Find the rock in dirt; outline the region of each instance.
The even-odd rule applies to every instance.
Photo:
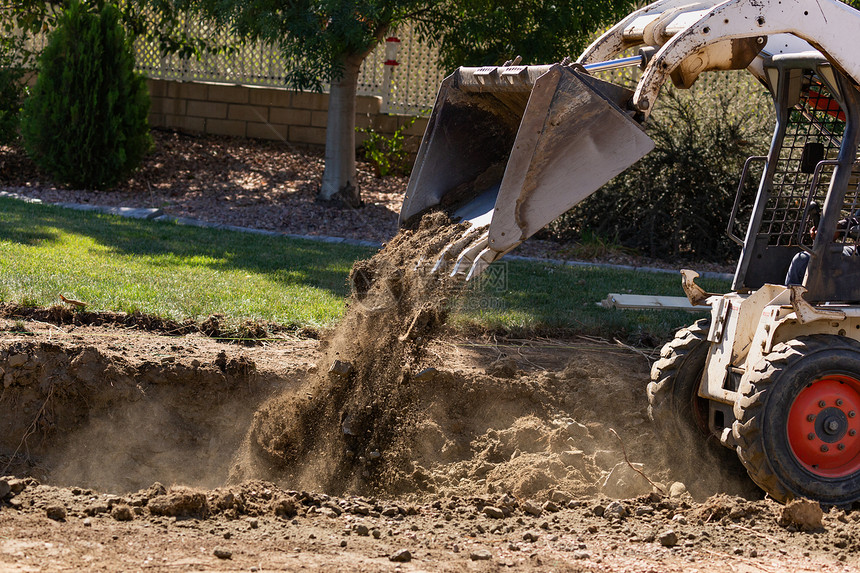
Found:
[[[661,544],[665,547],[674,547],[678,542],[678,537],[676,532],[672,530],[668,530],[659,534],[658,539]]]
[[[634,514],[639,517],[647,515],[652,515],[654,512],[654,508],[649,505],[641,505],[643,506],[638,506],[635,510]]]
[[[395,506],[387,506],[382,510],[381,515],[387,517],[394,517],[400,513],[399,507]]]
[[[297,515],[297,508],[296,501],[291,498],[277,498],[271,502],[270,507],[273,514],[278,517],[291,518]]]
[[[525,512],[533,516],[537,517],[542,514],[542,508],[534,502],[530,500],[526,500],[520,504],[521,509]]]
[[[229,550],[221,548],[216,548],[213,552],[214,556],[220,559],[232,559],[232,552]]]
[[[505,514],[502,509],[492,506],[485,506],[482,512],[488,517],[496,519],[501,519],[505,517]]]
[[[6,478],[13,494],[20,494],[25,489],[28,484],[28,479],[15,479],[17,478],[10,479]]]
[[[492,554],[489,550],[481,549],[479,550],[475,550],[470,553],[470,559],[473,561],[484,561],[492,559]]]
[[[348,362],[339,360],[334,360],[329,369],[329,374],[336,377],[345,378],[352,372],[353,368],[352,364]]]
[[[618,501],[614,501],[609,503],[604,512],[603,517],[610,520],[615,519],[622,519],[628,516],[629,513],[625,505]]]
[[[823,511],[818,503],[807,499],[796,499],[786,504],[782,509],[778,522],[780,526],[785,527],[793,526],[802,531],[811,531],[823,528]]]
[[[401,549],[396,551],[389,556],[389,560],[393,562],[398,562],[398,563],[411,561],[412,557],[411,552],[406,549]]]
[[[131,521],[133,518],[133,511],[131,507],[124,504],[115,505],[111,511],[111,517],[118,521]]]
[[[686,485],[681,482],[673,482],[669,488],[669,496],[673,498],[677,498],[682,496],[687,493]]]
[[[437,369],[433,367],[429,367],[422,370],[413,376],[413,380],[417,382],[428,382],[433,380],[437,377],[438,373]]]
[[[651,483],[636,470],[642,471],[645,465],[636,463],[632,464],[623,462],[615,465],[609,474],[601,484],[601,491],[610,498],[617,499],[629,499],[650,493],[652,489]]]
[[[9,483],[6,479],[0,479],[0,499],[3,499],[8,496],[11,492],[11,487]]]
[[[171,517],[205,517],[209,512],[208,503],[206,497],[203,493],[186,488],[173,488],[166,495],[156,496],[150,499],[148,506],[150,512],[154,515],[161,515]]]
[[[152,497],[160,495],[164,495],[168,492],[165,486],[159,482],[155,482],[148,488],[147,493],[149,497]]]
[[[58,505],[50,505],[45,508],[47,518],[57,521],[61,521],[65,520],[67,513],[65,507]]]

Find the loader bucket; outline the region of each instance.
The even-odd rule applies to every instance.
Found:
[[[469,230],[447,256],[447,261],[456,260],[451,274],[464,272],[470,277],[557,218],[649,152],[655,145],[625,109],[634,92],[563,65],[461,68],[443,81],[416,159],[400,215],[401,226],[431,208],[441,208],[457,219],[471,222]]]

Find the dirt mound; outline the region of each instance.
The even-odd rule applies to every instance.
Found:
[[[113,312],[94,312],[58,305],[46,308],[41,308],[11,303],[0,303],[0,317],[12,319],[36,320],[58,325],[95,326],[112,326],[133,327],[148,331],[176,335],[180,335],[204,331],[195,322],[190,320],[179,322],[138,312],[131,313]]]
[[[222,337],[248,345],[260,344],[260,340],[270,336],[292,331],[304,337],[317,338],[319,334],[312,328],[294,328],[265,321],[247,321],[237,324],[232,324],[219,314],[212,315],[199,323],[189,319],[180,322],[137,311],[132,313],[104,311],[93,312],[71,307],[58,305],[42,308],[10,303],[0,303],[0,318],[46,322],[53,325],[94,326],[105,326],[131,328],[173,336],[201,333],[214,338]],[[20,324],[10,327],[14,330],[20,330]]]
[[[286,392],[269,403],[255,415],[245,450],[231,473],[235,481],[255,477],[282,480],[297,487],[318,488],[327,491],[363,490],[369,487],[387,487],[392,468],[405,468],[411,463],[405,437],[416,428],[416,406],[421,392],[420,359],[426,344],[445,322],[450,282],[444,275],[426,273],[424,262],[432,260],[450,240],[463,231],[463,226],[451,223],[443,214],[427,215],[416,229],[403,231],[372,259],[355,264],[350,277],[354,288],[347,315],[321,344],[325,353],[320,370],[297,392]]]
[[[659,491],[688,491],[700,499],[717,492],[750,494],[749,482],[742,473],[717,479],[719,463],[691,451],[687,468],[666,464],[666,443],[654,436],[644,391],[650,365],[643,357],[611,345],[552,343],[549,349],[488,341],[478,345],[441,336],[450,297],[459,292],[449,280],[423,270],[462,228],[437,215],[425,219],[417,229],[403,233],[375,257],[356,265],[351,276],[355,289],[346,318],[320,342],[303,340],[243,349],[188,335],[178,338],[150,337],[153,341],[142,345],[130,337],[150,340],[137,327],[115,330],[109,341],[101,329],[88,338],[86,325],[63,326],[62,319],[76,321],[87,314],[54,309],[60,328],[30,320],[26,327],[42,333],[20,332],[20,324],[0,318],[0,473],[30,474],[54,484],[86,486],[109,491],[131,491],[154,481],[208,487],[263,478],[286,488],[390,497],[505,496],[525,501],[562,503],[597,495],[624,499]],[[302,359],[294,353],[302,345],[315,353]],[[218,316],[208,326],[220,329]]]
[[[699,452],[691,452],[690,466],[698,471],[675,473],[666,464],[665,445],[654,437],[648,417],[644,387],[649,377],[647,360],[617,362],[593,353],[572,351],[562,367],[555,371],[523,370],[513,355],[486,361],[479,373],[447,367],[446,349],[428,352],[444,323],[449,298],[458,292],[452,279],[425,271],[444,245],[463,230],[440,214],[425,217],[415,231],[405,231],[370,260],[355,264],[351,277],[354,288],[348,314],[321,345],[325,353],[318,370],[298,389],[284,392],[258,411],[230,477],[233,482],[256,478],[271,480],[288,487],[320,490],[335,494],[350,492],[385,495],[492,495],[508,491],[518,498],[567,500],[600,492],[619,498],[647,494],[655,487],[667,493],[678,475],[683,475],[690,491],[701,497],[719,491],[746,493],[744,477],[712,480],[717,471],[701,476]]]

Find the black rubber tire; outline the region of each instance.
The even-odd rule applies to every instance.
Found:
[[[665,439],[671,444],[681,435],[700,436],[704,439],[708,436],[707,415],[707,402],[697,397],[698,386],[703,375],[709,344],[706,339],[709,327],[709,319],[701,319],[692,325],[678,330],[673,340],[661,348],[661,358],[652,366],[651,381],[647,387],[649,406],[648,410],[649,416]]]
[[[661,358],[652,366],[651,381],[648,385],[649,415],[666,447],[665,451],[674,476],[684,483],[693,496],[704,498],[720,491],[753,499],[760,495],[759,490],[743,476],[744,470],[734,451],[724,445],[709,431],[709,402],[698,396],[698,390],[703,374],[710,344],[706,339],[709,328],[709,319],[702,319],[690,326],[679,330],[672,341],[665,345],[661,351]]]
[[[779,344],[755,366],[749,376],[745,377],[739,390],[741,395],[733,408],[737,419],[733,425],[733,434],[737,444],[737,454],[753,481],[777,501],[786,502],[797,497],[804,497],[829,505],[847,505],[860,500],[860,470],[840,478],[822,477],[805,468],[795,455],[789,442],[788,431],[789,411],[800,393],[817,381],[828,375],[844,375],[860,380],[860,343],[848,338],[832,335],[809,335]]]

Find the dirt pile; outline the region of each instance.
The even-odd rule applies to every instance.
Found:
[[[249,348],[221,344],[192,333],[133,340],[148,321],[138,321],[122,329],[87,326],[62,314],[36,314],[25,324],[0,318],[0,470],[49,482],[124,493],[154,482],[210,487],[262,478],[292,489],[424,499],[440,496],[511,496],[519,502],[563,504],[599,494],[620,499],[649,494],[655,488],[665,493],[688,490],[700,499],[719,491],[757,495],[742,471],[720,477],[721,462],[703,458],[693,450],[687,464],[666,464],[666,447],[679,448],[655,437],[646,409],[647,359],[613,345],[541,341],[513,343],[454,339],[439,335],[456,285],[439,275],[424,272],[443,247],[463,230],[438,214],[399,236],[374,258],[356,264],[351,277],[355,290],[347,317],[323,341],[302,340]]]
[[[413,562],[403,570],[496,570],[509,566],[521,571],[689,571],[693,570],[856,571],[860,514],[834,510],[822,513],[816,504],[815,524],[795,513],[786,520],[786,509],[769,500],[749,501],[721,494],[697,505],[686,496],[670,497],[651,494],[616,502],[600,498],[539,505],[503,494],[494,496],[442,497],[424,503],[284,490],[270,483],[255,481],[209,490],[155,485],[122,495],[106,494],[79,487],[61,488],[39,484],[37,480],[0,476],[0,525],[5,533],[0,545],[0,570],[102,570],[290,570],[307,569],[391,571],[394,562]]]
[[[258,411],[230,477],[233,483],[260,478],[298,489],[385,495],[492,495],[510,492],[516,499],[563,502],[600,492],[618,499],[647,494],[655,488],[668,494],[673,482],[682,477],[686,488],[701,498],[716,492],[756,494],[741,472],[728,476],[694,450],[680,467],[668,467],[664,441],[655,439],[648,416],[644,388],[649,377],[647,360],[617,362],[607,358],[605,345],[596,352],[570,350],[557,370],[523,369],[524,363],[511,355],[483,361],[478,372],[458,368],[446,358],[454,349],[434,346],[445,320],[449,297],[456,295],[459,284],[441,274],[427,273],[441,249],[464,230],[439,214],[425,217],[417,229],[404,232],[371,259],[356,264],[350,277],[355,288],[346,317],[320,344],[324,353],[318,371],[309,373],[302,384],[277,396]],[[699,470],[704,463],[715,469],[704,474]]]
[[[0,569],[162,569],[249,570],[342,569],[344,562],[368,571],[391,571],[391,558],[410,551],[414,570],[466,570],[487,559],[486,568],[514,567],[526,570],[684,571],[733,569],[844,571],[855,565],[860,512],[824,511],[816,507],[785,508],[769,500],[751,500],[723,495],[697,500],[675,481],[678,471],[662,462],[664,447],[647,420],[644,386],[649,362],[640,354],[605,343],[548,340],[518,341],[440,337],[427,343],[415,360],[400,403],[401,431],[370,464],[354,461],[371,476],[352,488],[378,489],[370,495],[293,488],[285,477],[276,484],[254,480],[224,485],[232,456],[266,397],[287,388],[304,397],[303,379],[327,358],[318,341],[290,337],[261,347],[236,347],[194,335],[172,338],[133,330],[26,323],[29,334],[8,331],[11,322],[0,320],[0,477]],[[714,473],[714,465],[696,465],[698,480]],[[657,494],[636,469],[669,491]],[[303,461],[313,464],[313,451]]]
[[[298,391],[289,391],[272,400],[256,414],[244,450],[232,471],[234,481],[258,477],[282,481],[292,486],[339,492],[391,486],[392,475],[411,470],[409,438],[417,426],[417,406],[423,386],[422,381],[432,377],[432,372],[421,372],[420,361],[427,343],[444,323],[451,282],[445,275],[428,273],[428,266],[449,242],[463,232],[464,226],[450,222],[444,214],[426,215],[415,230],[404,230],[371,259],[356,263],[349,277],[354,287],[347,314],[321,344],[324,354],[319,371],[312,373]]]

